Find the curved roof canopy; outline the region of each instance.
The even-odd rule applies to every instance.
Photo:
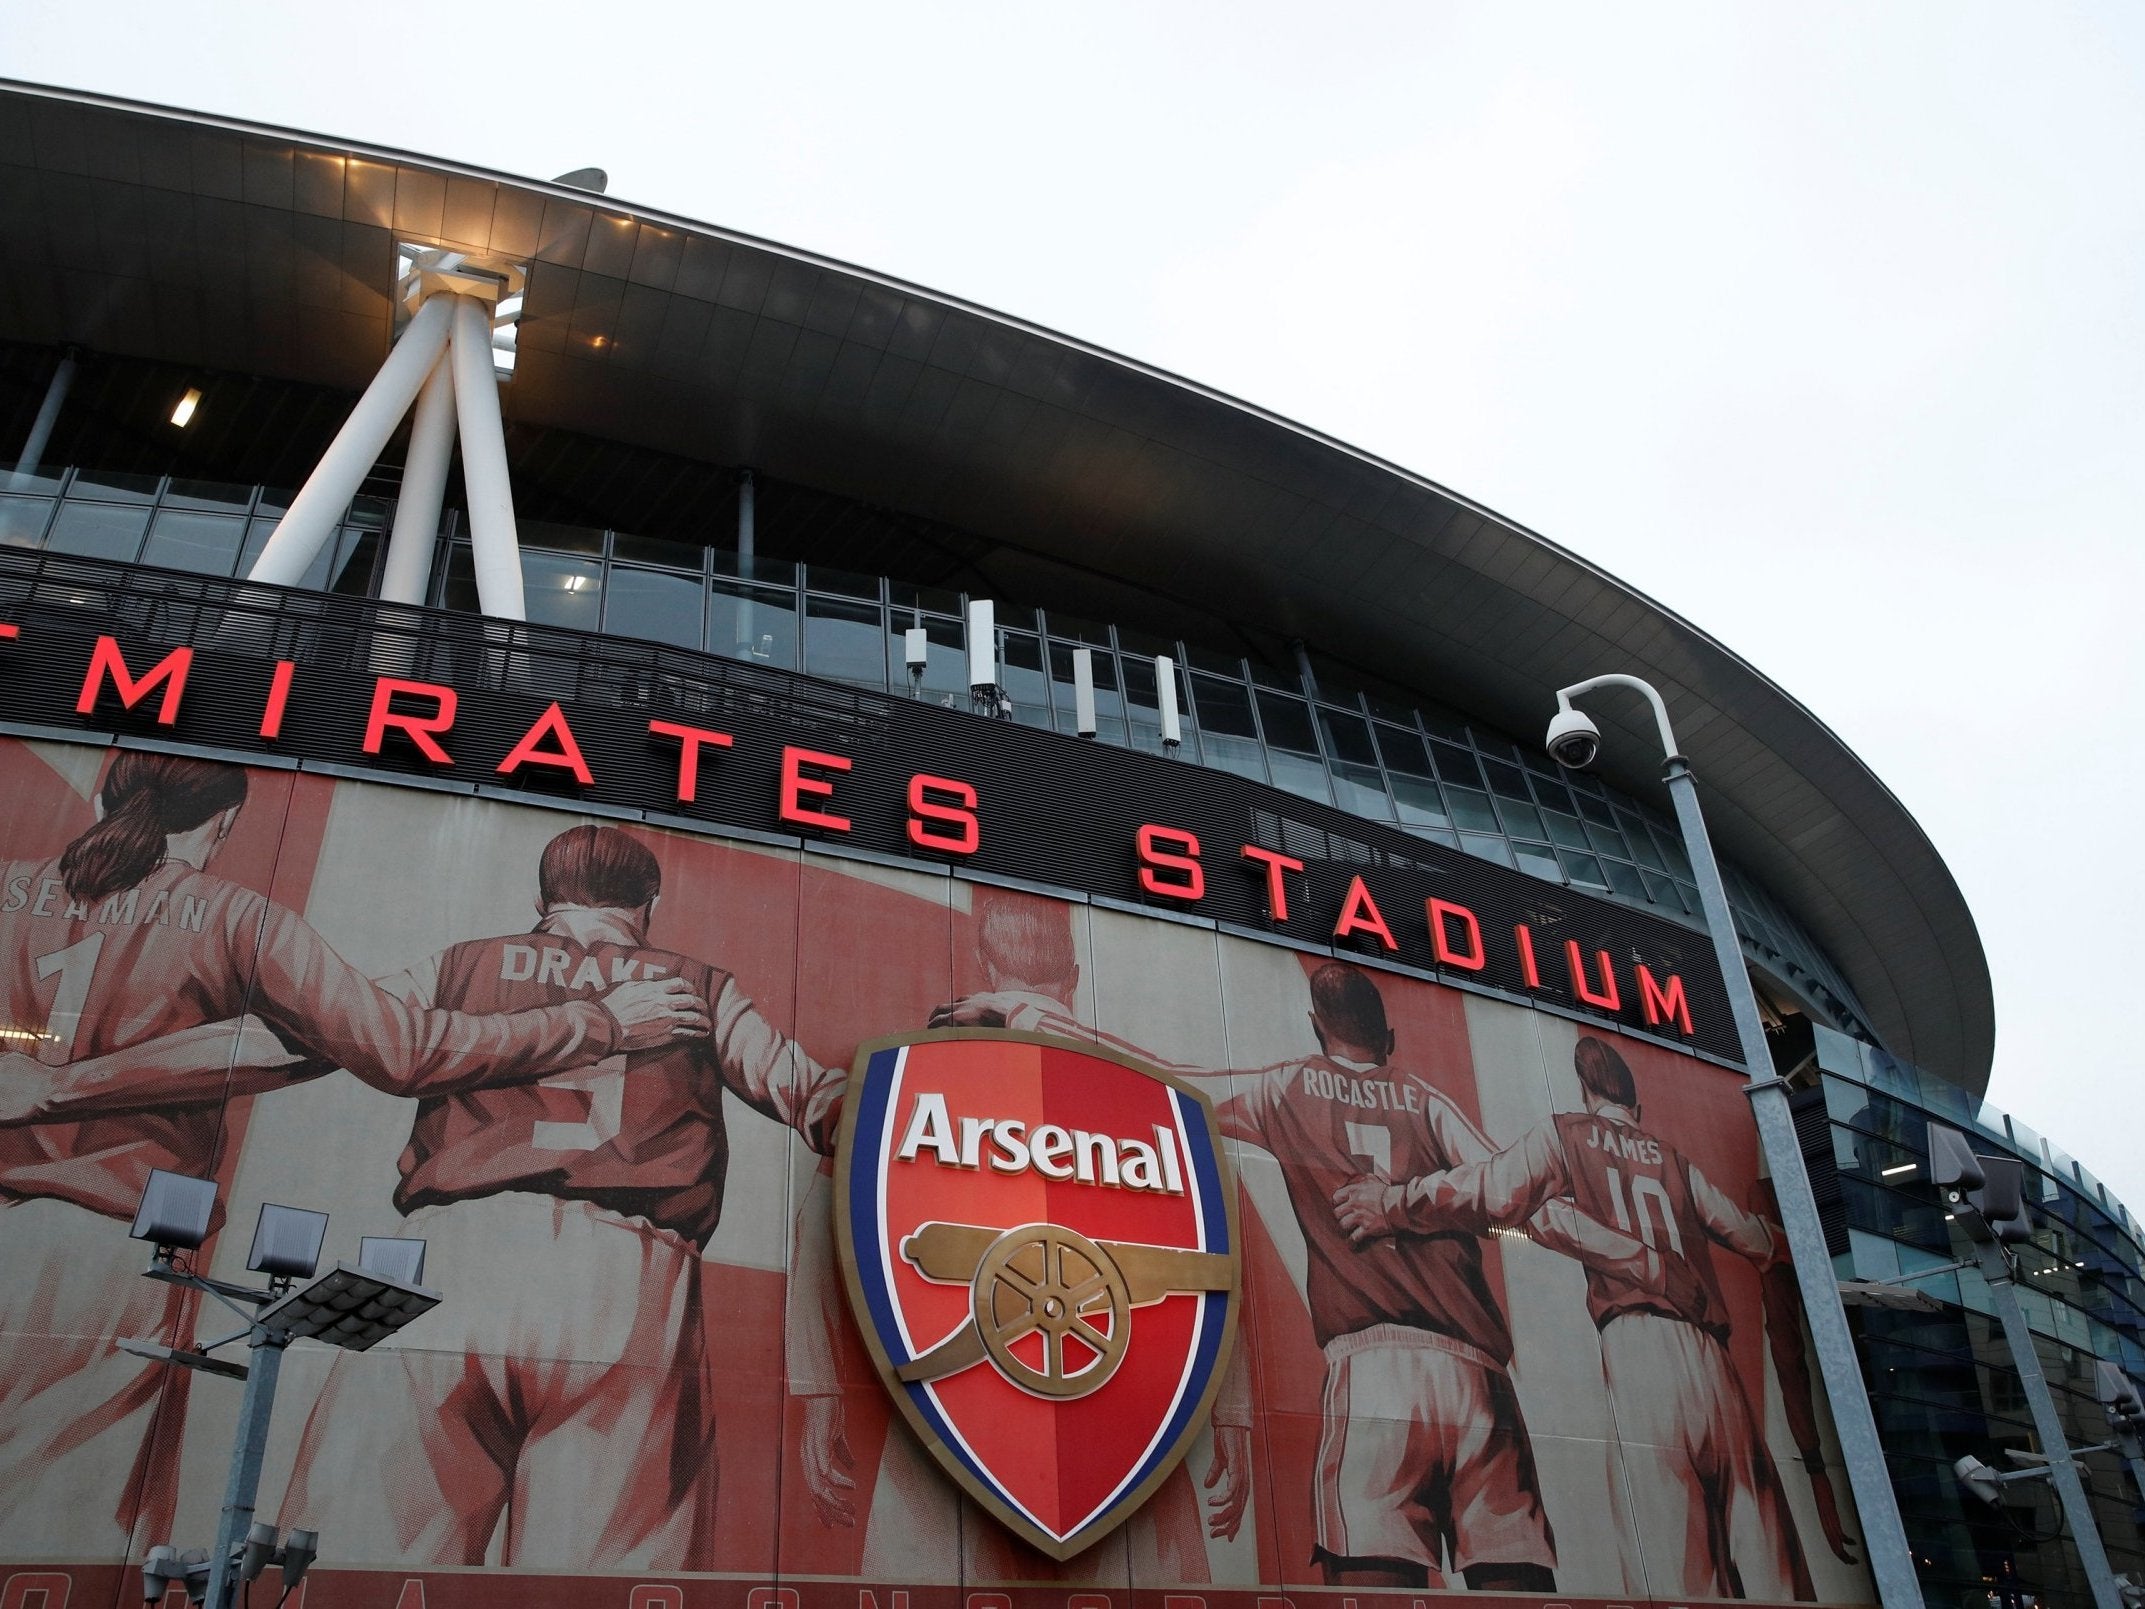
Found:
[[[1990,976],[1971,915],[1947,867],[1898,799],[1812,713],[1716,640],[1574,554],[1408,471],[1195,384],[994,312],[812,254],[592,194],[347,142],[35,86],[0,86],[0,340],[58,344],[343,388],[362,388],[391,344],[395,243],[409,239],[510,256],[531,264],[515,380],[502,394],[509,419],[735,465],[940,520],[1002,544],[983,567],[1015,582],[1032,556],[1097,572],[1311,644],[1529,735],[1541,728],[1555,687],[1615,668],[1647,677],[1667,696],[1723,850],[1787,901],[1845,972],[1891,1050],[1978,1092],[1986,1084],[1995,1036]],[[1654,736],[1637,701],[1598,700],[1612,780],[1655,797]]]

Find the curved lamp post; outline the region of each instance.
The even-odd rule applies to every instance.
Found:
[[[1558,690],[1558,708],[1545,744],[1558,763],[1574,770],[1591,764],[1601,748],[1598,728],[1572,701],[1597,689],[1622,688],[1643,695],[1654,713],[1664,754],[1664,775],[1694,875],[1750,1081],[1746,1086],[1786,1237],[1883,1609],[1922,1609],[1923,1598],[1794,1127],[1785,1081],[1775,1075],[1756,1000],[1737,941],[1728,901],[1697,798],[1691,767],[1678,748],[1664,701],[1654,686],[1634,676],[1610,673]]]

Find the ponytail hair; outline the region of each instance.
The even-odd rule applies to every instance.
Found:
[[[246,772],[241,768],[192,758],[127,750],[116,755],[99,792],[104,817],[70,843],[59,861],[62,879],[70,899],[85,904],[136,886],[164,860],[168,835],[197,828],[223,811],[243,803],[247,794]]]

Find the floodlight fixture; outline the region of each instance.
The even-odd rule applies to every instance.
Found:
[[[261,1208],[247,1266],[249,1271],[266,1273],[274,1280],[285,1281],[310,1277],[316,1270],[329,1216],[325,1213],[268,1203]]]
[[[1174,755],[1183,739],[1177,697],[1177,687],[1174,661],[1168,656],[1157,656],[1155,662],[1157,691],[1162,743],[1167,754]]]
[[[358,1266],[366,1272],[387,1277],[413,1287],[422,1287],[427,1245],[424,1239],[392,1237],[361,1237]]]
[[[1980,1158],[1975,1154],[1963,1133],[1945,1125],[1931,1123],[1927,1126],[1931,1179],[1946,1195],[1947,1200],[1957,1204],[1968,1192],[1980,1189],[1984,1181]]]
[[[255,1522],[249,1529],[239,1560],[238,1579],[249,1584],[264,1574],[270,1565],[279,1566],[287,1595],[305,1575],[318,1555],[318,1532],[295,1528],[280,1540],[275,1526],[268,1522]]]
[[[197,1249],[209,1235],[215,1208],[217,1187],[214,1181],[155,1168],[147,1179],[130,1235],[155,1245],[159,1258],[167,1259],[175,1251]]]
[[[607,171],[599,167],[590,166],[577,169],[556,177],[552,182],[557,185],[574,188],[601,194],[606,192],[609,181]]]
[[[437,1292],[362,1267],[338,1262],[333,1269],[308,1285],[290,1293],[263,1310],[258,1321],[263,1328],[285,1340],[313,1339],[354,1352],[365,1352],[438,1304],[441,1298]]]
[[[1091,739],[1096,736],[1098,725],[1097,720],[1093,649],[1085,647],[1074,649],[1072,656],[1075,700],[1076,730],[1080,737]]]

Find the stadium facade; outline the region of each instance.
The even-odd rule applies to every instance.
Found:
[[[242,1283],[261,1203],[328,1212],[329,1262],[370,1236],[423,1240],[439,1307],[370,1352],[291,1347],[264,1452],[261,1517],[321,1533],[314,1607],[527,1604],[1180,1609],[1470,1591],[1558,1604],[1877,1601],[1761,1159],[1727,1000],[1643,709],[1603,703],[1600,772],[1564,771],[1536,741],[1561,685],[1625,671],[1665,693],[1721,849],[1743,957],[1764,1011],[1926,1603],[2087,1605],[2095,1596],[2045,1480],[1979,1501],[1953,1471],[2038,1445],[1986,1281],[1928,1174],[1931,1120],[2026,1168],[2020,1297],[2073,1446],[2108,1442],[2097,1362],[2145,1377],[2145,1231],[2074,1159],[1982,1100],[1994,1041],[1990,980],[1970,912],[1915,821],[1819,719],[1710,637],[1573,554],[1407,471],[1170,375],[888,277],[554,183],[68,91],[0,85],[0,453],[0,966],[0,1609],[130,1602],[150,1548],[214,1535],[240,1399],[230,1382],[119,1351],[124,1338],[186,1348],[224,1332],[200,1289],[147,1279],[130,1226],[152,1169],[216,1181],[215,1232],[174,1267]],[[2114,1449],[2081,1457],[2113,1568],[2145,1568],[2137,1487]]]

